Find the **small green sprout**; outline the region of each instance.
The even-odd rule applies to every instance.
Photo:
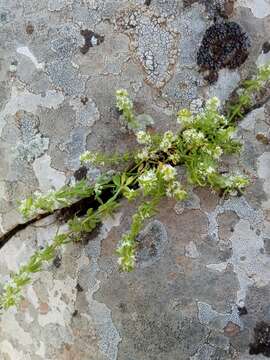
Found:
[[[90,164],[97,166],[104,166],[111,165],[109,166],[117,165],[123,163],[125,163],[134,159],[134,155],[132,152],[118,153],[117,152],[113,154],[108,155],[103,153],[97,152],[85,151],[80,157],[80,159],[81,163]]]
[[[19,210],[25,219],[28,219],[41,213],[47,212],[50,213],[57,209],[69,206],[79,199],[90,197],[93,193],[93,188],[88,185],[86,181],[83,180],[78,182],[71,186],[63,186],[60,190],[56,191],[51,191],[44,195],[40,193],[36,192],[31,196],[24,200],[20,202]]]
[[[253,98],[260,92],[260,90],[266,87],[266,85],[270,78],[270,64],[266,64],[259,67],[256,75],[252,79],[244,81],[239,91],[237,100],[235,104],[229,106],[228,117],[230,122],[237,118],[238,119],[244,117],[245,111],[252,103],[257,100]]]
[[[37,250],[30,258],[28,262],[24,265],[22,265],[17,273],[11,275],[10,281],[4,285],[4,293],[0,297],[0,304],[1,308],[5,310],[9,308],[18,304],[22,297],[22,292],[23,288],[31,282],[31,275],[41,271],[42,267],[45,262],[51,262],[54,258],[57,250],[62,246],[70,242],[71,240],[68,233],[66,234],[57,234],[53,240],[52,244],[48,245],[42,250]]]
[[[137,120],[134,114],[133,109],[134,108],[133,103],[128,94],[127,90],[123,89],[120,89],[116,91],[116,105],[119,111],[121,111],[125,120],[132,129],[138,129],[139,125]]]

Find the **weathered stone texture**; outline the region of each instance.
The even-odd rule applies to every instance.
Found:
[[[135,101],[135,108],[138,113],[148,113],[156,119],[155,130],[175,129],[174,113],[182,106],[199,107],[208,96],[217,95],[224,102],[242,79],[254,71],[256,64],[261,64],[270,59],[268,48],[270,5],[268,0],[239,0],[233,5],[231,1],[119,0],[55,0],[51,1],[21,0],[1,0],[0,6],[0,236],[24,220],[16,212],[17,200],[37,190],[46,191],[66,184],[79,167],[79,155],[86,149],[112,151],[116,149],[123,151],[133,146],[134,140],[130,134],[123,133],[115,106],[114,93],[117,88],[125,87]],[[251,176],[252,182],[246,193],[240,197],[224,199],[206,189],[192,189],[189,200],[182,203],[163,201],[158,216],[147,223],[139,238],[138,267],[130,274],[119,273],[115,249],[123,232],[128,229],[135,206],[125,202],[113,220],[109,219],[91,236],[87,244],[69,244],[42,273],[35,276],[33,284],[26,289],[24,299],[19,309],[11,309],[0,317],[0,360],[193,360],[230,359],[245,360],[255,358],[248,354],[256,324],[263,320],[269,323],[270,235],[270,159],[269,140],[270,102],[251,112],[239,125],[238,136],[244,141],[244,150],[239,160],[227,164],[233,167],[243,169]],[[212,85],[204,79],[197,66],[197,54],[206,29],[213,25],[214,15],[219,23],[228,17],[248,33],[251,41],[248,58],[241,68],[220,70]],[[56,219],[51,216],[19,232],[0,249],[0,278],[2,283],[39,247],[51,241],[58,228]]]

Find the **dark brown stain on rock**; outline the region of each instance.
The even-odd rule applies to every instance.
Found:
[[[128,309],[127,304],[122,302],[120,302],[118,306],[120,310],[122,313],[126,313]]]
[[[224,329],[224,334],[229,337],[232,337],[238,335],[240,331],[240,327],[236,324],[230,321],[229,321],[225,328]]]
[[[270,50],[270,42],[268,41],[264,42],[264,43],[262,47],[262,52],[265,54],[269,52]]]
[[[56,268],[60,268],[62,261],[62,257],[59,255],[58,255],[54,258],[53,263],[53,264]]]
[[[46,315],[48,313],[49,309],[49,305],[46,303],[41,303],[39,307],[39,313],[42,315]]]
[[[79,169],[74,172],[74,178],[78,181],[85,179],[86,179],[88,170],[87,169],[85,166],[81,166]]]
[[[238,312],[239,316],[243,316],[248,314],[247,308],[244,306],[242,307],[238,306]]]
[[[219,76],[217,71],[209,70],[204,74],[204,78],[209,84],[213,84],[218,81],[218,76]]]
[[[80,99],[82,104],[85,105],[86,105],[89,100],[87,96],[82,96],[84,97],[80,97],[82,98]]]
[[[34,30],[34,26],[30,23],[29,22],[26,26],[26,30],[25,28],[27,34],[29,35],[33,34]]]
[[[78,314],[78,310],[76,309],[72,314],[73,317],[76,317]]]
[[[197,2],[200,2],[197,0],[185,0],[183,1],[184,7],[188,7]]]
[[[249,345],[250,347],[249,354],[254,355],[262,354],[267,357],[270,357],[270,324],[267,323],[263,321],[257,323],[255,328],[254,331],[254,342]]]
[[[268,137],[264,134],[263,133],[260,133],[256,134],[256,137],[257,141],[258,141],[265,145],[269,145],[269,141],[270,142]]]
[[[79,292],[83,292],[84,290],[82,286],[78,283],[77,282],[76,287],[77,291]]]
[[[90,30],[86,29],[85,30],[81,30],[80,34],[84,37],[85,42],[84,46],[80,48],[80,50],[82,54],[86,54],[89,50],[92,47],[97,46],[104,42],[104,39],[105,37],[98,34]]]
[[[197,63],[200,68],[200,70],[207,73],[205,79],[211,82],[215,82],[218,77],[217,72],[224,68],[235,69],[242,65],[248,57],[249,53],[249,49],[251,45],[249,37],[245,31],[240,26],[240,25],[234,22],[221,22],[213,25],[207,29],[202,41],[201,45],[197,54]]]

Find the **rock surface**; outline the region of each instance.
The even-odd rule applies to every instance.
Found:
[[[148,112],[156,121],[156,128],[164,130],[175,126],[174,113],[182,106],[196,105],[209,96],[216,95],[225,101],[238,83],[269,57],[266,43],[269,39],[270,23],[270,1],[174,0],[93,0],[89,1],[69,0],[1,0],[0,8],[0,237],[23,221],[16,209],[18,200],[35,191],[46,191],[69,182],[73,174],[79,167],[79,155],[86,149],[97,149],[109,152],[116,148],[123,150],[129,147],[131,139],[122,132],[115,106],[114,92],[122,86],[129,91],[139,113]],[[239,125],[238,135],[244,141],[244,150],[236,166],[250,174],[253,182],[244,196],[223,200],[206,189],[195,189],[186,203],[163,201],[159,215],[146,226],[141,235],[137,269],[131,274],[119,273],[114,250],[122,234],[128,227],[135,206],[125,203],[115,217],[104,222],[98,232],[87,244],[70,244],[34,281],[26,290],[20,308],[7,311],[0,317],[0,360],[155,360],[264,359],[264,355],[249,354],[250,344],[256,345],[254,330],[263,322],[270,324],[269,300],[270,296],[270,152],[269,141],[270,103],[266,103],[247,116]],[[218,22],[233,21],[245,31],[251,43],[247,60],[238,68],[224,68],[208,78],[197,67],[197,54],[206,30],[214,24],[214,17]],[[2,283],[39,247],[50,241],[58,228],[57,220],[51,216],[25,228],[10,239],[0,250],[0,278]]]

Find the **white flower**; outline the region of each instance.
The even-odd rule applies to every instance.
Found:
[[[198,165],[197,169],[197,173],[199,174],[202,179],[206,179],[208,175],[210,175],[217,171],[216,170],[216,169],[208,163],[200,162]]]
[[[211,148],[210,146],[210,148],[207,146],[203,146],[202,149],[204,152],[212,157],[217,160],[220,158],[223,153],[223,151],[221,147],[219,146],[214,147],[216,148]]]
[[[97,155],[96,153],[88,151],[84,152],[80,157],[80,161],[83,162],[88,162],[92,163],[96,161]]]
[[[217,121],[219,124],[228,125],[228,119],[223,115],[217,115]]]
[[[185,126],[191,125],[194,121],[194,119],[191,112],[187,109],[183,109],[179,111],[177,115],[177,122]]]
[[[168,131],[164,133],[163,138],[160,144],[160,150],[167,152],[169,148],[173,147],[172,146],[173,141],[175,141],[175,137],[172,131]]]
[[[180,188],[177,188],[176,191],[175,189],[173,194],[175,199],[180,201],[181,199],[181,201],[185,199],[186,199],[187,195],[187,192],[184,190]]]
[[[176,169],[170,165],[168,164],[161,164],[159,167],[159,169],[160,173],[165,181],[170,181],[174,180],[177,174]]]
[[[212,166],[208,166],[205,170],[208,175],[209,175],[215,172],[215,170]]]
[[[176,164],[180,162],[181,158],[179,154],[175,153],[170,155],[169,155],[168,159],[176,165]]]
[[[225,185],[229,191],[231,195],[237,194],[237,191],[235,190],[240,190],[247,186],[249,182],[248,178],[244,176],[240,175],[232,175],[228,176],[224,175],[225,179]]]
[[[138,131],[136,134],[137,142],[140,144],[146,145],[150,145],[152,141],[151,142],[151,138],[150,134],[149,134],[144,131]]]
[[[236,189],[241,189],[248,185],[248,179],[246,177],[239,175],[237,175],[233,177],[232,178],[233,187],[238,188]]]
[[[132,110],[133,108],[133,104],[131,100],[129,99],[129,95],[127,91],[124,89],[120,89],[116,91],[116,100],[117,108],[121,111],[123,111],[125,109]]]
[[[100,183],[96,183],[94,187],[94,191],[97,196],[99,196],[101,194],[103,187]]]
[[[139,181],[145,181],[147,182],[152,181],[157,179],[155,171],[152,169],[149,170],[144,173],[139,177]]]
[[[214,97],[210,99],[206,102],[206,108],[212,110],[216,110],[218,109],[220,105],[220,100],[216,97]]]
[[[128,97],[128,93],[126,89],[118,89],[116,92],[116,96],[119,97]]]
[[[212,154],[213,158],[215,159],[219,159],[223,153],[223,151],[221,147],[217,146],[214,150]]]
[[[187,194],[186,191],[183,190],[181,184],[177,181],[173,181],[173,182],[168,184],[168,186],[166,190],[166,195],[169,197],[173,197],[177,200],[183,200],[185,199]]]
[[[149,156],[149,153],[147,149],[145,148],[143,149],[142,150],[142,151],[137,153],[136,158],[139,160],[144,161],[148,160]]]
[[[205,139],[204,134],[200,131],[195,130],[197,129],[187,129],[189,130],[185,130],[182,135],[185,141],[190,144],[199,143],[203,140]]]
[[[128,271],[130,269],[134,268],[135,264],[135,255],[128,255],[128,257],[119,257],[117,261],[120,267],[123,268],[124,271]]]
[[[233,183],[233,177],[232,175],[228,176],[224,174],[222,176],[224,179],[224,184],[227,188],[231,188]]]
[[[157,177],[156,172],[152,169],[150,169],[142,174],[138,179],[140,187],[144,190],[145,193],[148,193],[154,189],[157,183]]]

